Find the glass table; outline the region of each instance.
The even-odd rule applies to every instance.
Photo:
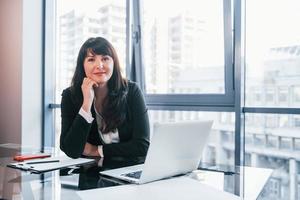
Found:
[[[6,165],[13,162],[13,156],[18,154],[20,151],[25,152],[38,152],[38,150],[20,148],[18,145],[0,145],[0,199],[71,199],[80,199],[76,191],[98,188],[111,187],[124,184],[128,184],[127,182],[100,175],[99,172],[104,170],[144,163],[144,157],[134,158],[124,158],[118,157],[107,159],[95,159],[94,163],[81,166],[75,166],[53,171],[47,172],[40,174],[36,174],[7,167]],[[218,165],[206,163],[200,163],[198,170],[186,175],[201,182],[217,189],[242,196],[246,199],[269,199],[266,193],[262,192],[273,170],[250,167],[246,167],[222,165]],[[54,154],[53,149],[49,148],[46,152]]]

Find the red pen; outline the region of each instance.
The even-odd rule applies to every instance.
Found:
[[[33,159],[42,158],[46,158],[52,156],[49,154],[29,154],[25,155],[18,155],[14,156],[13,160],[14,159],[16,161],[21,161]]]

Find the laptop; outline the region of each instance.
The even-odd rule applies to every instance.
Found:
[[[174,176],[187,173],[197,169],[200,162],[205,145],[206,145],[213,121],[194,121],[190,122],[162,123],[155,123],[153,127],[153,135],[144,164],[137,165],[109,170],[100,172],[101,175],[105,175],[137,184],[141,184]]]

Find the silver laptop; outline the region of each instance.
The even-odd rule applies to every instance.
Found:
[[[100,172],[100,174],[124,180],[128,181],[132,183],[141,184],[165,178],[190,172],[197,169],[212,126],[213,121],[193,121],[191,122],[161,123],[155,123],[153,129],[153,136],[148,151],[146,159],[144,164],[126,167],[110,170]]]

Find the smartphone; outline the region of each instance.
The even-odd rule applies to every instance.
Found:
[[[18,155],[14,156],[13,160],[14,159],[16,161],[21,161],[33,159],[42,158],[46,158],[52,156],[49,154],[42,153],[39,153],[35,154],[30,154]]]

